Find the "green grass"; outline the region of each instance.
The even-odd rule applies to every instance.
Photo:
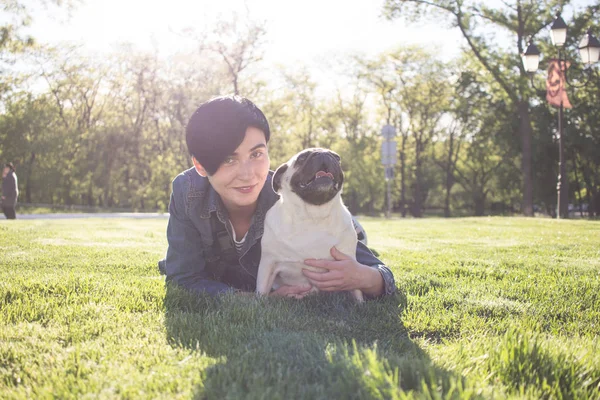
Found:
[[[19,203],[16,209],[17,217],[21,214],[47,214],[63,212],[59,209],[46,206],[24,206]]]
[[[55,205],[33,205],[25,203],[18,203],[16,210],[17,217],[24,214],[54,214],[59,213],[63,214],[67,213],[71,214],[88,213],[101,213],[124,212],[137,212],[138,210],[119,208],[90,207],[86,206],[81,206],[73,205],[75,206]]]
[[[230,296],[214,299],[189,294],[165,284],[155,265],[166,249],[165,220],[90,219],[0,221],[0,398],[152,398],[269,399],[538,398],[600,398],[600,221],[499,218],[401,220],[361,219],[372,245],[396,274],[401,296],[357,306],[345,295],[324,295],[298,300]]]

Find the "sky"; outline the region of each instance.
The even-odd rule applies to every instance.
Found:
[[[458,55],[465,42],[457,29],[451,29],[443,22],[421,22],[410,24],[400,19],[388,21],[381,16],[384,0],[306,0],[300,1],[266,0],[75,0],[77,6],[68,14],[63,9],[55,6],[39,7],[33,10],[33,24],[28,31],[39,41],[52,44],[67,42],[81,45],[84,52],[95,54],[109,53],[118,49],[119,44],[130,43],[135,49],[158,52],[161,57],[170,57],[176,54],[196,51],[197,43],[180,34],[189,27],[197,31],[208,30],[218,19],[229,19],[234,12],[244,15],[247,8],[250,19],[267,22],[263,64],[271,68],[280,65],[286,68],[301,66],[307,67],[318,86],[327,90],[334,88],[341,62],[344,55],[360,53],[369,56],[403,45],[414,44],[430,49],[441,59],[448,60]],[[512,38],[498,38],[508,46],[512,46]],[[589,4],[593,0],[576,0],[577,5]],[[500,4],[501,0],[486,0],[486,2]],[[568,9],[565,18],[570,18]]]
[[[157,50],[164,57],[180,52],[194,51],[194,42],[181,36],[180,32],[190,27],[200,30],[207,28],[219,18],[228,18],[234,10],[243,14],[246,6],[251,19],[266,21],[265,61],[270,64],[289,66],[303,64],[314,70],[326,68],[322,61],[337,56],[357,52],[370,55],[402,45],[417,44],[433,48],[440,57],[451,58],[459,53],[459,46],[462,42],[459,32],[429,23],[409,26],[401,20],[388,21],[380,17],[384,0],[305,0],[300,2],[279,0],[162,0],[84,0],[71,13],[70,17],[53,7],[36,9],[33,14],[34,25],[29,30],[38,40],[47,43],[71,42],[83,45],[84,50],[94,53],[111,52],[119,43],[128,42],[138,49],[152,51]]]

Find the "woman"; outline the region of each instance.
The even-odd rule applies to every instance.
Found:
[[[15,171],[15,167],[11,162],[5,164],[2,175],[2,194],[0,203],[4,214],[7,219],[16,219],[16,214],[15,209],[19,192],[18,189],[18,180]]]
[[[265,214],[278,198],[271,185],[270,163],[267,144],[270,138],[270,129],[264,114],[249,99],[233,96],[215,98],[201,105],[191,117],[186,129],[186,143],[195,166],[175,177],[169,208],[170,216],[167,230],[168,248],[166,257],[162,264],[168,280],[189,290],[216,294],[228,291],[254,292],[256,283],[256,275],[260,259],[260,246]],[[325,268],[327,272],[320,273],[304,271],[311,284],[324,291],[343,291],[359,289],[369,298],[395,293],[395,285],[392,273],[363,244],[358,243],[356,261],[333,248],[331,253],[334,260],[305,260],[306,265]],[[273,296],[303,297],[310,292],[310,286],[283,286],[272,292]]]

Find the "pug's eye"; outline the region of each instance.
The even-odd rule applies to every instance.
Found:
[[[297,159],[298,162],[303,162],[307,159],[308,155],[307,153],[302,153],[304,154],[299,155]]]

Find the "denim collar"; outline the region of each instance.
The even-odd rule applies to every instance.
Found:
[[[264,220],[267,212],[279,198],[279,195],[272,190],[272,179],[273,171],[269,171],[266,181],[259,195],[257,207],[253,216],[251,222],[244,248],[262,237],[264,230]],[[220,197],[205,177],[202,185],[201,183],[202,188],[190,188],[188,195],[188,201],[196,197],[201,198],[202,206],[199,215],[202,219],[209,219],[212,213],[216,213],[218,219],[228,227],[228,213]]]
[[[204,205],[201,211],[200,216],[201,218],[208,219],[210,218],[212,213],[216,212],[218,218],[222,223],[226,222],[228,218],[228,214],[226,209],[219,195],[209,183],[206,189],[206,194],[205,199],[203,203]]]

